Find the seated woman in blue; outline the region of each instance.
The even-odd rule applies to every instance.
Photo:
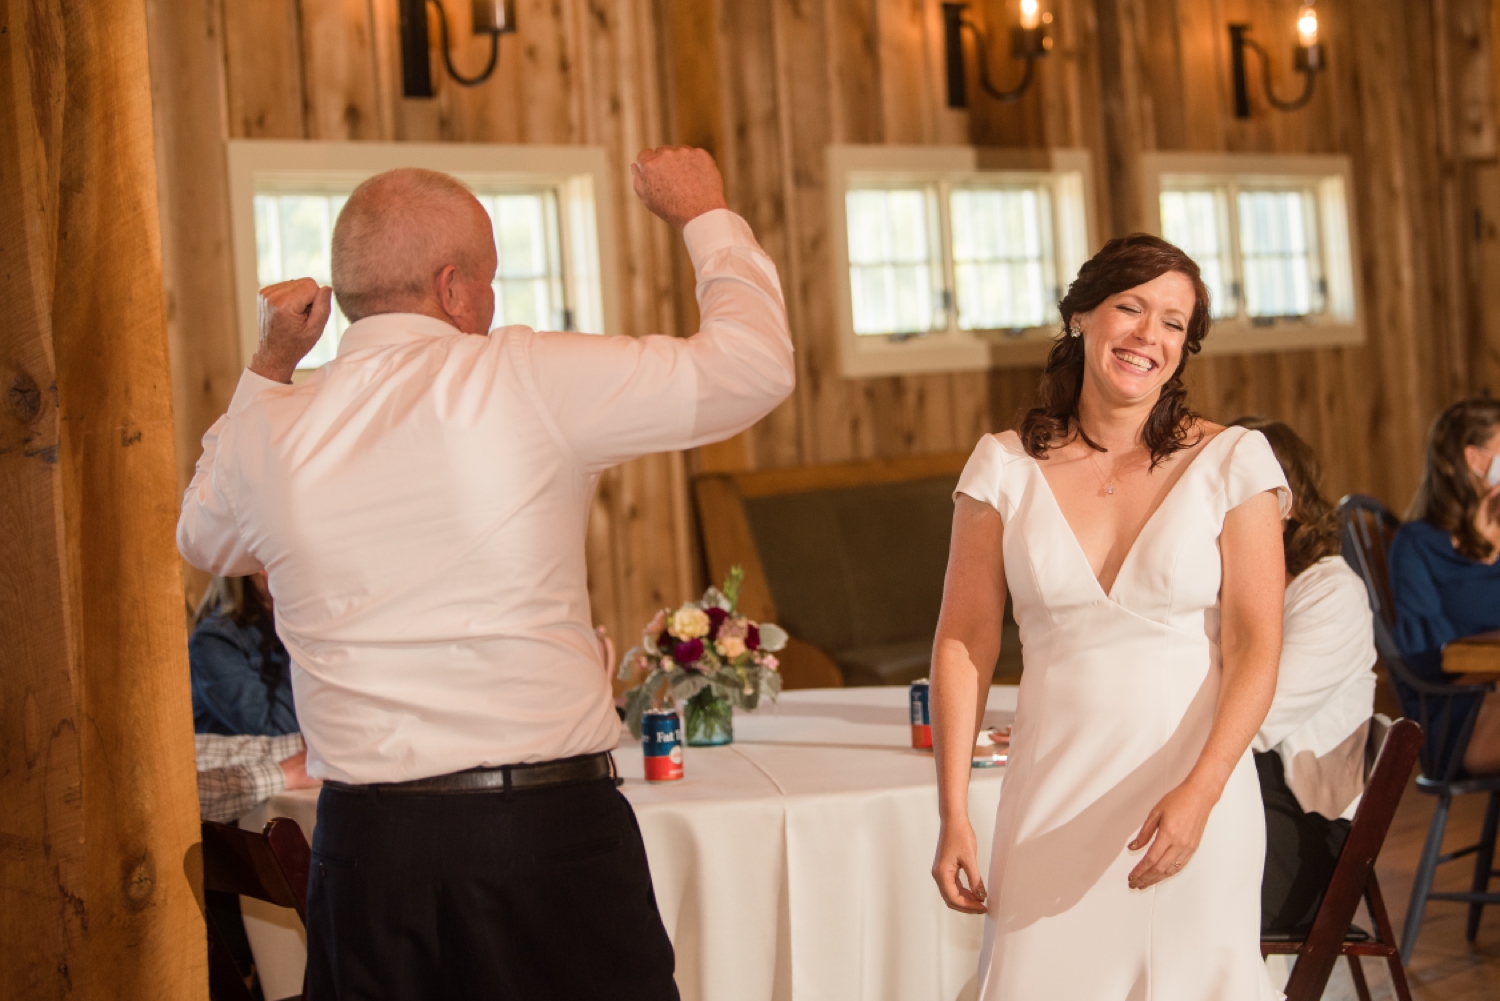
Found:
[[[1396,619],[1393,638],[1409,668],[1419,676],[1439,682],[1451,678],[1442,669],[1443,647],[1456,639],[1500,628],[1500,419],[1500,400],[1479,398],[1457,402],[1439,415],[1430,429],[1424,473],[1404,524],[1395,537],[1389,556],[1389,573]],[[1493,693],[1484,699],[1462,764],[1471,775],[1500,772],[1500,699]],[[1455,706],[1465,713],[1470,706]]]
[[[293,700],[289,656],[276,634],[266,576],[263,572],[246,577],[214,577],[198,609],[196,625],[188,643],[195,727],[196,733],[279,736],[299,731]]]

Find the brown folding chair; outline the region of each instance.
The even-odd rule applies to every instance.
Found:
[[[306,894],[310,864],[310,847],[296,822],[288,818],[274,818],[258,833],[210,821],[202,822],[204,892],[247,896],[294,910],[305,924],[306,915]],[[249,1001],[253,997],[225,943],[225,937],[209,919],[210,1001]],[[283,1001],[301,1001],[306,986],[303,994]]]
[[[1339,955],[1346,956],[1360,1001],[1371,1001],[1360,957],[1381,957],[1387,961],[1398,1000],[1411,1001],[1400,953],[1373,868],[1415,763],[1422,741],[1422,728],[1406,718],[1389,725],[1382,742],[1376,730],[1384,722],[1382,717],[1372,720],[1371,742],[1379,751],[1329,883],[1306,938],[1268,937],[1261,942],[1261,953],[1297,956],[1285,989],[1287,1001],[1314,1001],[1321,997]],[[1363,898],[1376,929],[1373,935],[1353,926],[1356,909]]]

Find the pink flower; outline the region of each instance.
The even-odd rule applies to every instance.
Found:
[[[774,654],[762,654],[759,661],[764,668],[773,671],[779,670],[779,660]]]

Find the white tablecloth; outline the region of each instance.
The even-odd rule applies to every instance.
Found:
[[[626,735],[615,755],[643,833],[661,915],[676,948],[677,978],[683,1001],[762,1001],[766,999],[956,999],[973,997],[983,920],[946,910],[929,875],[938,826],[932,754],[911,750],[906,688],[854,688],[789,692],[776,704],[735,716],[735,744],[719,748],[688,748],[682,782],[646,784],[640,747]],[[246,923],[270,999],[298,993],[305,952],[296,922],[255,901],[246,901]],[[969,807],[986,871],[1003,769],[975,769]],[[311,838],[317,792],[293,792],[278,796],[241,820],[241,826],[256,829],[272,816],[291,816]],[[997,685],[988,698],[987,724],[1007,723],[1014,713],[1016,689]]]

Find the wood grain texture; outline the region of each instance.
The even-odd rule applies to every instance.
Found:
[[[152,73],[152,86],[168,339],[171,357],[178,493],[186,489],[200,451],[201,433],[220,415],[242,372],[229,227],[228,182],[222,143],[225,135],[224,24],[221,6],[212,0],[184,5],[152,0],[146,4]],[[207,585],[208,575],[182,562],[185,593],[195,599]]]
[[[5,671],[0,676],[0,749],[5,818],[0,853],[6,897],[0,912],[0,995],[21,998],[202,998],[206,985],[202,919],[195,903],[197,816],[181,583],[173,543],[176,477],[144,5],[123,0],[5,4],[0,35],[0,76],[7,82],[0,117],[0,245],[5,247],[3,349],[10,391],[1,450],[7,568],[0,600]]]

